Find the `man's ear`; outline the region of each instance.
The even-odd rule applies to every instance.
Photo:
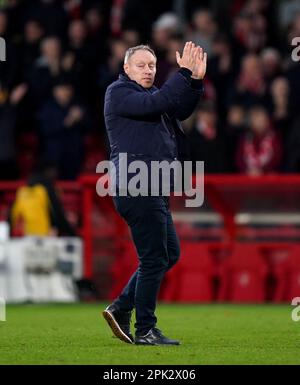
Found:
[[[128,75],[128,73],[129,67],[127,63],[123,65],[124,72]]]

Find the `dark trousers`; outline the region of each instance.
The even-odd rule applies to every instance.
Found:
[[[179,241],[174,226],[169,208],[169,197],[159,196],[155,197],[149,196],[143,196],[133,197],[128,196],[124,197],[113,197],[114,204],[119,214],[123,217],[130,227],[133,240],[137,250],[139,261],[139,266],[136,272],[132,276],[120,296],[113,302],[120,310],[129,311],[135,308],[136,312],[136,322],[135,326],[137,335],[143,335],[156,325],[157,319],[155,315],[156,302],[161,282],[165,272],[171,268],[179,259],[180,251]]]

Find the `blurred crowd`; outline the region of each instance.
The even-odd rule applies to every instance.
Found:
[[[103,100],[106,87],[117,78],[122,68],[125,51],[128,47],[148,43],[156,52],[158,59],[155,86],[161,86],[170,73],[177,70],[175,51],[180,51],[186,41],[191,40],[203,47],[208,54],[208,66],[205,81],[205,95],[197,110],[184,124],[188,133],[191,159],[205,161],[206,173],[243,173],[254,175],[276,172],[289,173],[300,171],[300,62],[292,60],[292,39],[300,35],[300,1],[243,0],[221,1],[171,0],[144,2],[136,0],[26,0],[1,0],[0,5],[0,35],[6,41],[6,62],[0,62],[0,180],[20,178],[18,154],[18,136],[35,135],[38,145],[35,162],[51,165],[60,179],[73,180],[81,173],[88,150],[88,138],[99,138],[108,160],[109,150],[103,119]]]

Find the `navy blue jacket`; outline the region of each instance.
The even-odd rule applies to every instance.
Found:
[[[125,74],[120,74],[118,79],[107,88],[105,96],[104,112],[105,122],[111,150],[110,158],[114,163],[118,173],[118,165],[119,153],[127,153],[128,163],[134,160],[143,160],[147,163],[153,160],[163,161],[184,160],[188,158],[185,134],[179,122],[188,118],[196,107],[203,92],[203,84],[201,80],[195,80],[191,78],[191,71],[186,68],[182,68],[169,77],[159,90],[154,86],[148,89],[144,88],[131,79]]]

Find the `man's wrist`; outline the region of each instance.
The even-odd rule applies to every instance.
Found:
[[[191,88],[195,89],[200,90],[203,88],[203,79],[193,77],[192,75],[192,71],[185,67],[181,67],[179,70],[179,74],[180,73],[190,82]]]
[[[192,71],[189,69],[185,67],[181,67],[179,70],[179,74],[180,72],[187,80],[191,80]]]

